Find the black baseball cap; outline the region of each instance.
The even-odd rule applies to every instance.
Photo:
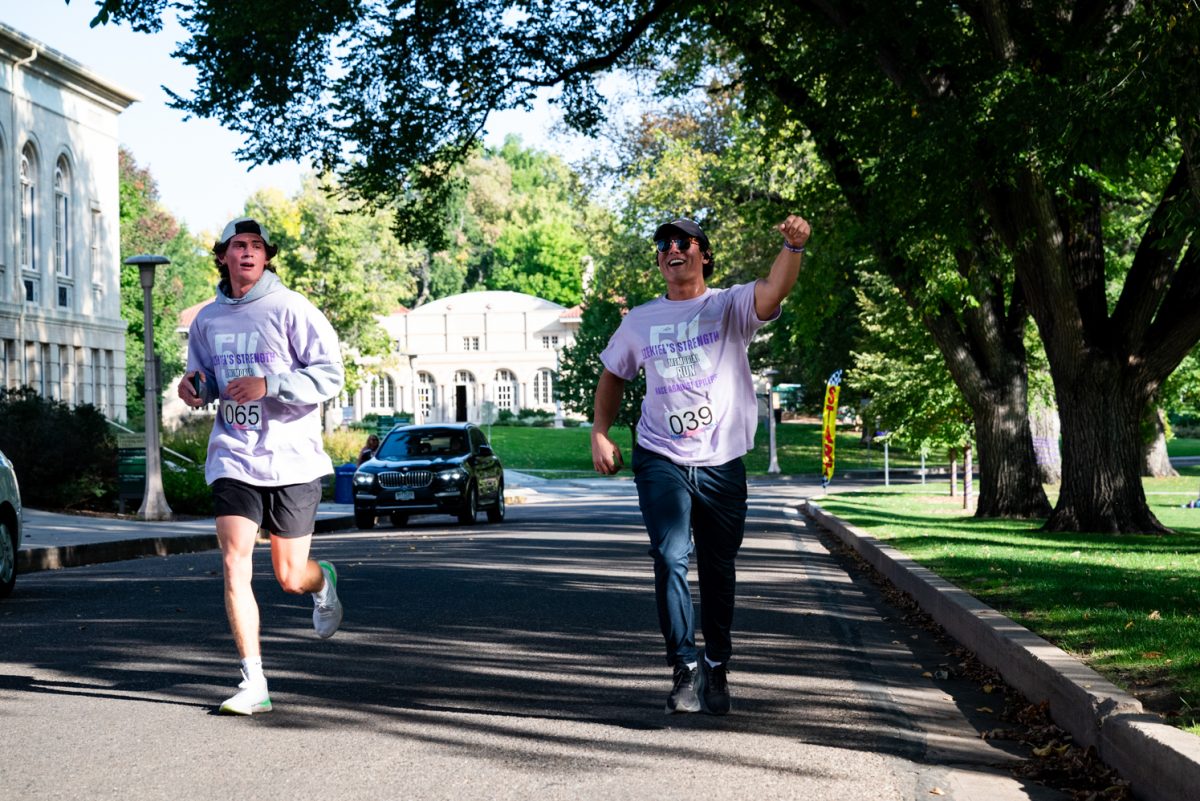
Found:
[[[673,232],[678,232],[698,240],[704,250],[710,250],[711,248],[708,238],[698,224],[692,220],[684,218],[680,218],[659,226],[652,237],[656,242],[666,238]]]

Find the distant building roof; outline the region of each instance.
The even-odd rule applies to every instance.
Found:
[[[214,302],[215,298],[209,298],[186,309],[180,313],[176,331],[187,332],[190,328],[192,323],[199,312],[202,308]]]
[[[408,311],[408,315],[442,314],[448,311],[453,312],[482,313],[493,310],[508,312],[558,310],[565,311],[565,307],[547,300],[523,293],[508,291],[481,291],[463,293],[436,300]]]

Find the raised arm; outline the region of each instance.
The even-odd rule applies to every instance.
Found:
[[[804,252],[805,245],[811,234],[811,228],[808,222],[798,215],[791,215],[776,227],[784,237],[784,244],[774,261],[767,277],[758,280],[755,286],[755,302],[756,312],[760,320],[765,320],[770,318],[791,290],[797,280]]]

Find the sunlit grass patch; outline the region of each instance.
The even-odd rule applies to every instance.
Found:
[[[1146,480],[1147,495],[1154,513],[1175,532],[1167,536],[1087,534],[1049,534],[1038,530],[1044,521],[976,520],[945,494],[929,495],[887,489],[831,495],[818,501],[822,507],[908,554],[923,565],[1085,661],[1119,685],[1139,695],[1150,709],[1168,714],[1176,724],[1200,732],[1200,513],[1200,509],[1180,509],[1176,488],[1195,487],[1195,478]]]

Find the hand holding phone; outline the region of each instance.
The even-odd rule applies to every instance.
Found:
[[[198,371],[193,372],[190,379],[193,390],[197,397],[203,397],[202,390],[201,388],[203,380],[201,376],[201,372],[197,370]]]

